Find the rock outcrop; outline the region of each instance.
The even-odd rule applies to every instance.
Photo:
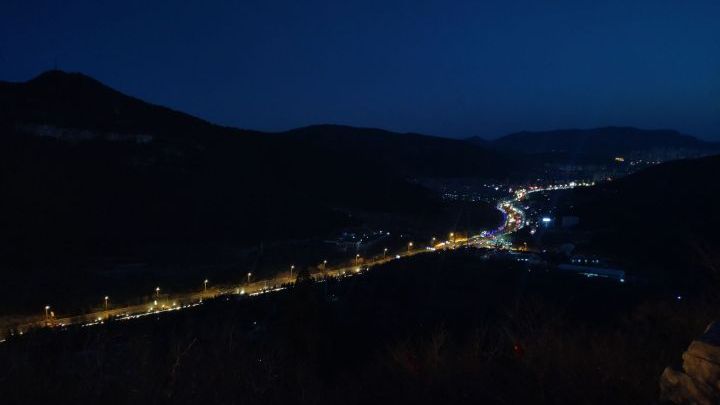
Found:
[[[683,362],[682,371],[675,370],[669,367],[665,369],[660,379],[661,400],[668,401],[679,404],[715,405],[720,404],[720,322],[713,322],[699,339],[692,342],[682,356]]]

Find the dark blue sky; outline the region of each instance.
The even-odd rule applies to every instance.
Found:
[[[262,130],[280,130],[316,123],[339,123],[456,137],[474,135],[492,137],[515,131],[610,125],[629,125],[651,128],[673,128],[699,136],[720,139],[720,1],[640,0],[471,1],[277,0],[219,1],[62,1],[4,0],[0,9],[0,80],[21,81],[53,67],[86,73],[126,93],[190,113],[218,123]]]

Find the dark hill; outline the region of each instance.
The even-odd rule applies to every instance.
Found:
[[[316,149],[322,155],[332,154],[358,156],[389,171],[412,177],[462,177],[475,176],[504,178],[521,167],[507,155],[486,148],[468,145],[458,140],[411,133],[395,133],[379,129],[350,127],[335,125],[317,125],[289,131],[285,134],[301,140],[303,144]]]
[[[160,106],[150,104],[116,91],[85,75],[58,71],[49,71],[27,82],[21,83],[0,82],[0,123],[37,134],[72,138],[87,138],[90,134],[77,135],[78,131],[88,131],[133,139],[139,135],[150,135],[155,139],[174,144],[188,144],[202,149],[218,144],[225,148],[239,147],[246,150],[244,158],[255,158],[262,152],[263,158],[282,164],[288,160],[274,158],[289,150],[307,162],[315,159],[329,163],[328,153],[343,155],[342,163],[377,166],[387,174],[405,177],[438,176],[457,176],[504,177],[519,166],[506,155],[480,147],[469,147],[466,142],[444,138],[414,134],[400,134],[382,130],[333,125],[312,126],[275,134],[271,134],[218,126],[192,116]]]
[[[717,231],[720,226],[720,217],[715,213],[720,203],[720,184],[714,177],[720,170],[720,155],[698,159],[676,161],[660,165],[612,182],[599,185],[590,189],[576,191],[564,197],[560,204],[568,212],[580,216],[583,229],[591,231],[594,236],[590,244],[592,248],[626,261],[630,261],[652,274],[668,274],[682,279],[695,278],[713,262],[716,267],[720,263],[720,238]]]
[[[637,152],[677,150],[700,151],[720,151],[720,145],[703,141],[691,136],[685,135],[673,130],[645,130],[629,127],[605,127],[585,130],[573,129],[539,132],[522,132],[506,135],[492,142],[492,146],[500,150],[506,151],[532,154],[551,153],[562,153],[581,156],[593,156],[612,157]]]
[[[133,133],[138,132],[151,133],[157,136],[166,135],[178,136],[202,132],[215,132],[222,129],[195,117],[163,107],[146,103],[140,100],[123,94],[83,74],[58,71],[48,71],[27,82],[21,83],[0,82],[0,116],[3,121],[49,124],[59,127],[66,128]]]

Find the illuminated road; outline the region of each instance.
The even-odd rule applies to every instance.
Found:
[[[212,286],[203,291],[175,294],[171,296],[158,294],[154,301],[143,304],[127,306],[71,316],[55,318],[30,317],[24,322],[11,326],[20,334],[30,329],[44,326],[61,327],[72,325],[91,326],[101,324],[109,318],[118,321],[134,319],[145,316],[180,310],[202,305],[203,300],[226,296],[252,296],[279,291],[295,281],[289,271],[270,279],[241,284],[226,284]],[[502,226],[492,231],[485,231],[480,234],[467,237],[456,236],[451,232],[448,240],[439,242],[432,246],[417,247],[410,244],[407,249],[401,253],[360,261],[356,265],[322,269],[323,265],[310,276],[321,280],[325,277],[351,277],[368,269],[394,260],[398,260],[412,256],[465,246],[488,248],[513,248],[504,237],[522,228],[525,223],[525,214],[517,203],[521,201],[530,193],[535,192],[572,188],[577,184],[571,183],[566,185],[543,188],[535,187],[517,190],[512,199],[500,201],[496,208],[502,212],[504,219]],[[3,327],[0,331],[0,343],[4,341],[7,328]],[[578,185],[593,185],[583,183]]]
[[[209,287],[205,291],[168,295],[158,295],[157,299],[147,303],[122,307],[65,317],[46,319],[42,317],[35,317],[21,324],[12,326],[21,334],[29,329],[46,326],[59,327],[74,325],[91,326],[101,324],[110,317],[115,321],[135,319],[140,317],[185,309],[201,305],[204,300],[225,296],[251,296],[284,290],[286,285],[291,284],[295,281],[288,272],[270,279],[241,284],[228,284]],[[410,249],[404,252],[394,255],[363,262],[357,265],[319,270],[311,274],[312,278],[321,279],[325,277],[350,277],[377,265],[423,253],[432,252],[434,248],[427,247],[420,249]],[[0,333],[0,342],[7,337],[1,334],[6,332],[3,329]],[[456,243],[462,243],[465,239],[458,239]],[[450,248],[449,244],[444,248]]]

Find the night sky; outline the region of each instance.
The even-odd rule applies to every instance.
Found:
[[[476,135],[492,138],[512,131],[615,125],[677,129],[690,134],[720,140],[720,0],[663,0],[449,1],[334,0],[324,1],[278,0],[227,1],[61,1],[3,0],[0,9],[0,80],[24,81],[52,67],[85,73],[129,94],[227,125],[273,131],[320,123],[337,123],[456,137]]]

